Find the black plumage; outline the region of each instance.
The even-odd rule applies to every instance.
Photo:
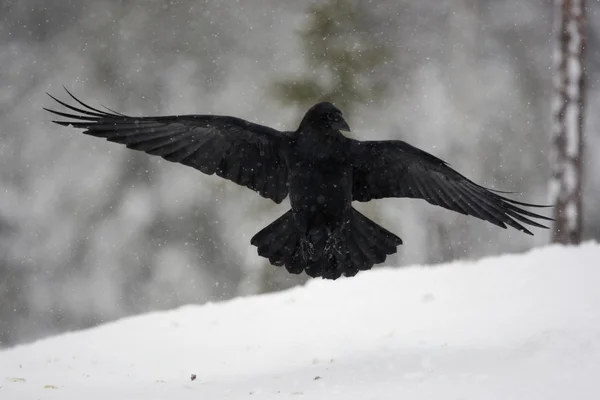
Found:
[[[442,160],[402,141],[358,141],[345,137],[340,130],[350,131],[339,109],[327,102],[317,104],[308,110],[296,131],[284,132],[229,116],[199,115],[132,117],[111,110],[103,111],[85,104],[67,91],[78,107],[50,97],[73,112],[48,111],[68,120],[52,121],[61,125],[84,129],[83,133],[125,145],[129,148],[160,156],[167,160],[190,166],[207,174],[214,174],[251,189],[279,204],[289,195],[292,209],[250,239],[261,256],[268,258],[273,265],[286,267],[289,272],[297,274],[305,271],[309,276],[335,279],[341,276],[351,276],[384,261],[389,254],[395,253],[402,240],[355,210],[351,201],[365,202],[386,197],[422,198],[432,204],[488,221],[503,228],[509,226],[528,234],[532,234],[524,225],[546,228],[533,219],[552,220],[521,208],[542,206],[515,201],[475,183],[458,173]]]

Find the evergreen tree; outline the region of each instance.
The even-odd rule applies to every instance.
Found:
[[[292,104],[300,107],[302,112],[318,101],[329,101],[335,104],[351,119],[356,106],[370,103],[383,98],[386,90],[385,67],[391,60],[391,52],[386,45],[383,35],[375,33],[379,22],[368,6],[359,1],[349,0],[328,0],[321,3],[310,5],[307,10],[308,17],[305,25],[299,34],[304,50],[304,59],[307,69],[303,76],[284,79],[275,83],[273,89],[274,95],[285,104]]]

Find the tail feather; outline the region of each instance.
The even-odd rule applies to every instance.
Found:
[[[269,259],[270,263],[276,266],[285,266],[290,273],[298,274],[304,271],[310,276],[328,279],[336,279],[342,276],[353,276],[362,270],[368,270],[375,264],[383,262],[389,254],[395,253],[402,241],[399,237],[373,222],[356,210],[352,209],[348,223],[339,228],[333,230],[327,226],[319,226],[306,233],[300,231],[294,221],[291,210],[263,229],[252,238],[251,243],[258,247],[258,254]]]
[[[285,266],[290,273],[299,274],[304,270],[304,263],[298,253],[300,238],[300,233],[294,223],[292,211],[290,210],[255,235],[251,240],[251,244],[258,248],[258,254],[263,257],[268,258],[270,263],[275,266]]]
[[[349,259],[351,261],[352,267],[351,271],[348,271],[348,274],[354,275],[362,270],[368,270],[372,264],[367,256],[363,252],[360,247],[360,239],[356,239],[356,231],[351,230],[347,230],[348,242],[348,249],[350,254]]]
[[[365,269],[370,269],[373,264],[377,264],[385,261],[387,255],[392,254],[396,252],[396,247],[402,243],[401,239],[392,233],[381,227],[358,212],[354,210],[355,221],[357,221],[354,225],[352,231],[355,241],[358,245],[361,253],[366,257],[370,264]],[[350,256],[354,257],[359,254],[356,252]]]
[[[299,232],[291,232],[289,236],[285,238],[285,242],[281,248],[273,254],[271,256],[269,259],[272,264],[278,266],[282,266],[287,263],[285,262],[290,263],[291,259],[290,255],[293,255],[296,249],[299,238]],[[301,268],[297,273],[297,274],[302,272]]]
[[[366,259],[368,264],[374,264],[381,261],[377,260],[377,255],[374,250],[371,242],[370,244],[368,237],[357,229],[352,234],[356,243],[358,248],[352,256],[363,255]]]
[[[380,226],[357,211],[353,210],[354,217],[357,221],[355,230],[360,234],[372,245],[385,252],[395,250],[398,245],[402,244],[402,240],[397,236],[384,228]]]
[[[289,241],[290,236],[294,231],[290,225],[292,221],[290,219],[292,213],[288,212],[263,229],[251,239],[251,244],[257,246],[259,254],[264,257],[269,259],[281,253],[282,249]]]

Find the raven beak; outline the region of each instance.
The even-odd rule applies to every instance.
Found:
[[[335,122],[332,127],[333,129],[338,130],[350,132],[351,131],[349,126],[346,121],[342,118],[340,118],[340,120]]]

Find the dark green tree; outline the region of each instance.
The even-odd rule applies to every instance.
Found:
[[[309,6],[307,10],[307,21],[298,33],[302,42],[306,71],[302,76],[288,78],[275,82],[272,88],[274,95],[284,103],[301,107],[303,111],[318,101],[329,101],[337,105],[351,119],[354,109],[360,105],[366,105],[383,98],[386,92],[388,76],[386,72],[390,69],[392,53],[386,43],[384,35],[377,32],[380,22],[371,10],[370,5],[358,0],[326,0]]]

